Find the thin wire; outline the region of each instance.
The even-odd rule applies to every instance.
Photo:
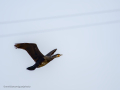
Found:
[[[115,20],[117,21],[111,21],[99,23],[90,24],[82,25],[73,26],[69,27],[65,27],[52,29],[47,29],[36,31],[27,32],[21,33],[10,34],[4,35],[0,35],[0,38],[8,37],[21,35],[34,34],[42,33],[47,32],[57,31],[62,30],[69,29],[82,28],[94,26],[103,25],[107,24],[120,23],[120,20]]]
[[[64,18],[71,17],[80,16],[87,15],[100,14],[105,13],[118,12],[120,11],[120,9],[115,9],[113,10],[99,11],[94,12],[82,13],[69,15],[56,16],[50,17],[40,18],[32,19],[18,20],[14,21],[10,21],[0,22],[0,24],[6,24],[17,23],[28,22],[33,21],[46,20],[51,19]]]

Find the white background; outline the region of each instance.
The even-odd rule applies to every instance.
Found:
[[[120,4],[120,0],[86,0],[82,1],[78,0],[44,0],[46,1],[40,0],[0,0],[0,90],[28,90],[26,89],[33,90],[120,90]],[[34,64],[34,62],[27,52],[23,50],[19,49],[15,49],[14,44],[17,43],[25,43],[23,42],[32,43],[36,43],[41,52],[45,55],[50,51],[56,48],[58,49],[56,52],[64,55],[59,58],[55,59],[44,67],[31,71],[26,70],[26,68]],[[30,86],[30,88],[7,88],[4,86]]]

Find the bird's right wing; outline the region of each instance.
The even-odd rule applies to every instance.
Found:
[[[50,56],[54,54],[57,49],[55,49],[51,51],[45,56]]]

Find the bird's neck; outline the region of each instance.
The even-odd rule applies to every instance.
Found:
[[[53,59],[56,58],[56,55],[53,55],[52,57]]]
[[[50,56],[45,56],[44,59],[47,60],[51,60],[52,57]]]
[[[48,61],[50,61],[54,59],[55,57],[56,59],[56,55],[52,55],[54,56],[45,56],[44,59]]]

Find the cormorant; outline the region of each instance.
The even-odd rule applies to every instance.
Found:
[[[17,48],[26,50],[28,53],[32,58],[35,62],[35,64],[34,65],[27,68],[29,70],[35,70],[35,69],[43,66],[47,64],[55,58],[59,57],[63,54],[57,54],[53,55],[57,49],[55,49],[50,52],[44,56],[39,50],[36,44],[34,43],[17,43],[14,45],[16,48],[17,50]]]

